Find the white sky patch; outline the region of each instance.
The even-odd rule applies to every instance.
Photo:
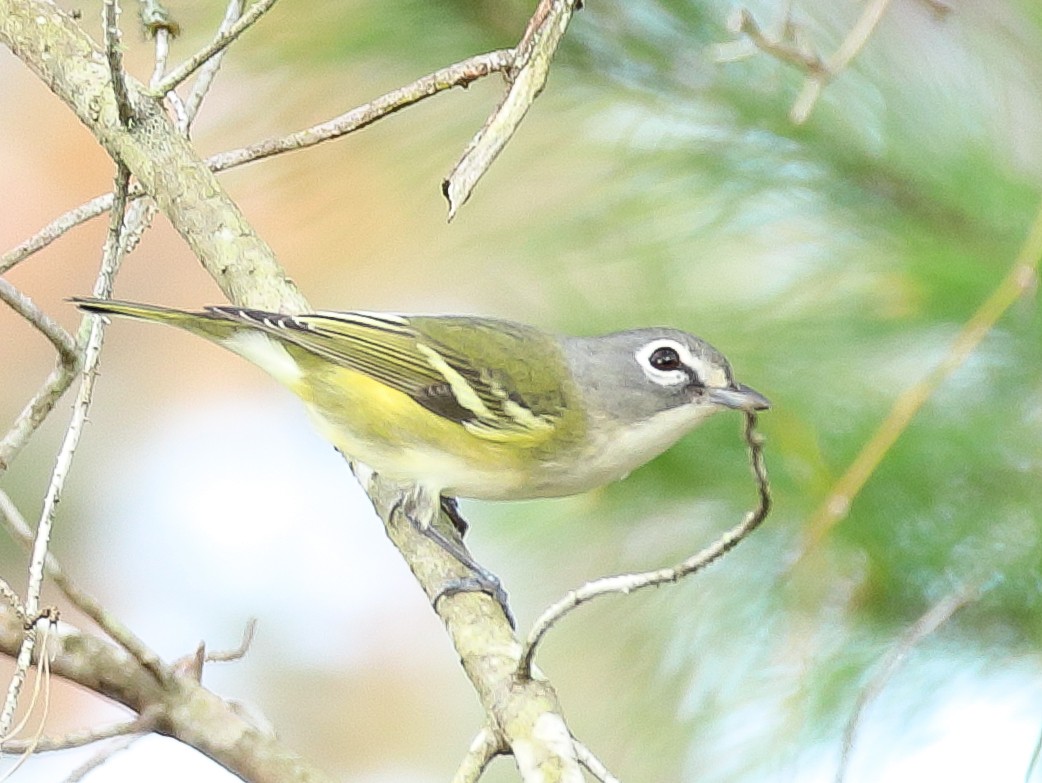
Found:
[[[113,595],[125,619],[166,657],[181,656],[202,637],[211,646],[235,646],[245,619],[259,614],[262,633],[275,645],[285,644],[301,665],[347,666],[354,652],[364,655],[375,645],[392,644],[372,630],[384,614],[427,615],[430,611],[345,462],[312,428],[300,404],[280,391],[267,395],[206,407],[197,400],[189,407],[167,412],[153,420],[155,429],[124,445],[120,463],[107,467],[109,474],[121,478],[97,486],[98,513],[108,515],[117,527],[99,546],[99,575],[105,582],[104,595]]]

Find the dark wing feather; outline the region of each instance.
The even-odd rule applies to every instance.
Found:
[[[456,317],[414,317],[350,312],[289,315],[226,306],[209,308],[210,312],[253,326],[281,340],[367,376],[406,394],[435,414],[464,425],[473,434],[493,440],[541,440],[549,436],[567,409],[565,396],[571,391],[561,379],[569,376],[554,342],[530,327],[505,321]]]

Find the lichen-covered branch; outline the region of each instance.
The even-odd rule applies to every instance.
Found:
[[[172,671],[164,684],[124,651],[95,637],[67,627],[61,627],[52,633],[51,672],[101,695],[147,718],[158,732],[181,739],[243,779],[258,783],[332,783],[326,775],[289,750],[265,729],[252,724],[230,704],[204,688],[191,676]],[[13,613],[0,613],[0,652],[13,657],[20,647],[23,627]]]
[[[441,596],[435,607],[459,655],[464,669],[485,708],[497,745],[509,748],[526,783],[580,783],[582,776],[575,754],[574,746],[555,691],[546,680],[518,677],[521,648],[499,604],[486,593],[464,592]],[[381,518],[387,519],[388,534],[402,553],[430,599],[436,599],[447,581],[469,575],[463,568],[398,513],[391,514],[398,502],[400,490],[394,485],[381,481],[378,476],[357,470],[360,479]],[[438,562],[448,556],[448,563]]]

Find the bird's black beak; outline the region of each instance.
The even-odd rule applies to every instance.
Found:
[[[749,412],[766,410],[771,407],[770,401],[763,395],[750,387],[737,383],[730,388],[708,388],[706,393],[709,400],[718,404],[730,408]]]

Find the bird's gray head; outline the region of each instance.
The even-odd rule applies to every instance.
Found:
[[[590,411],[624,426],[659,418],[658,414],[677,411],[669,417],[678,427],[677,437],[713,412],[726,408],[754,411],[766,409],[771,405],[763,395],[735,381],[730,364],[722,354],[700,338],[678,330],[665,328],[650,328],[626,331],[592,338],[566,338],[564,347],[566,356]]]

